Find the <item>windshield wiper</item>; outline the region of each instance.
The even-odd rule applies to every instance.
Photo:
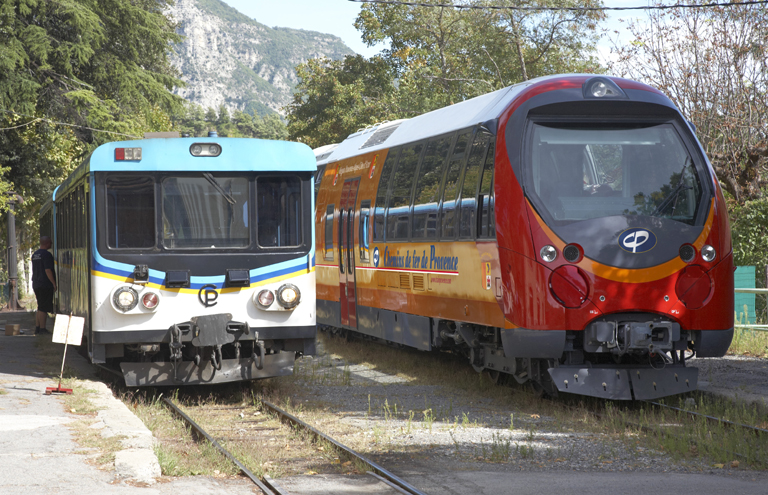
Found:
[[[681,173],[680,178],[676,186],[672,191],[651,214],[650,216],[657,216],[668,208],[672,203],[676,206],[677,198],[681,192],[693,188],[692,186],[685,185],[684,180],[684,175],[686,168],[688,168],[690,164],[690,157],[687,157]],[[674,206],[673,208],[673,214],[674,212]]]
[[[220,193],[231,206],[233,206],[236,204],[236,200],[228,193],[224,189],[213,176],[209,173],[202,173],[203,177]]]

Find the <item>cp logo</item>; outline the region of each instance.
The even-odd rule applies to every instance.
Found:
[[[211,307],[217,304],[216,300],[218,297],[218,293],[216,290],[216,286],[212,284],[206,284],[199,289],[198,297],[202,305],[206,307]]]
[[[373,262],[375,267],[379,267],[378,266],[380,259],[379,250],[377,246],[374,250],[373,255]]]
[[[638,228],[634,228],[623,231],[619,236],[618,241],[621,248],[629,252],[637,254],[647,252],[655,247],[657,239],[654,233],[650,230]]]

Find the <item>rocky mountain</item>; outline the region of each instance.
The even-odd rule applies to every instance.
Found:
[[[179,31],[185,38],[176,48],[172,61],[181,72],[187,86],[176,91],[182,97],[203,106],[216,109],[223,103],[232,114],[235,109],[262,115],[273,112],[284,114],[282,108],[290,102],[292,90],[298,81],[295,72],[297,65],[311,58],[326,56],[335,59],[354,53],[336,36],[310,31],[266,26],[250,18],[219,0],[177,0],[169,14],[179,25]]]

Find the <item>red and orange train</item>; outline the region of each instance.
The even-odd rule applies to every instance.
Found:
[[[733,336],[733,258],[727,210],[716,176],[690,124],[662,92],[639,82],[605,76],[564,75],[538,78],[410,119],[381,124],[349,136],[340,144],[316,150],[318,163],[316,220],[317,322],[423,350],[450,349],[465,351],[473,367],[499,378],[511,376],[550,394],[562,392],[616,399],[649,399],[696,389],[697,368],[684,366],[692,350],[699,357],[723,356]]]

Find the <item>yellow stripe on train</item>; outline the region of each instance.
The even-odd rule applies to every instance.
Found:
[[[300,275],[313,272],[316,267],[312,267],[309,272],[304,268],[288,274],[263,280],[255,283],[251,283],[250,287],[233,287],[217,289],[220,293],[233,293],[242,291],[244,289],[249,289],[294,278]],[[197,294],[200,289],[178,288],[168,288],[163,285],[149,282],[141,285],[163,291],[169,292],[193,294]],[[91,275],[102,278],[113,280],[124,283],[134,283],[132,278],[101,272],[96,270],[92,270]]]

